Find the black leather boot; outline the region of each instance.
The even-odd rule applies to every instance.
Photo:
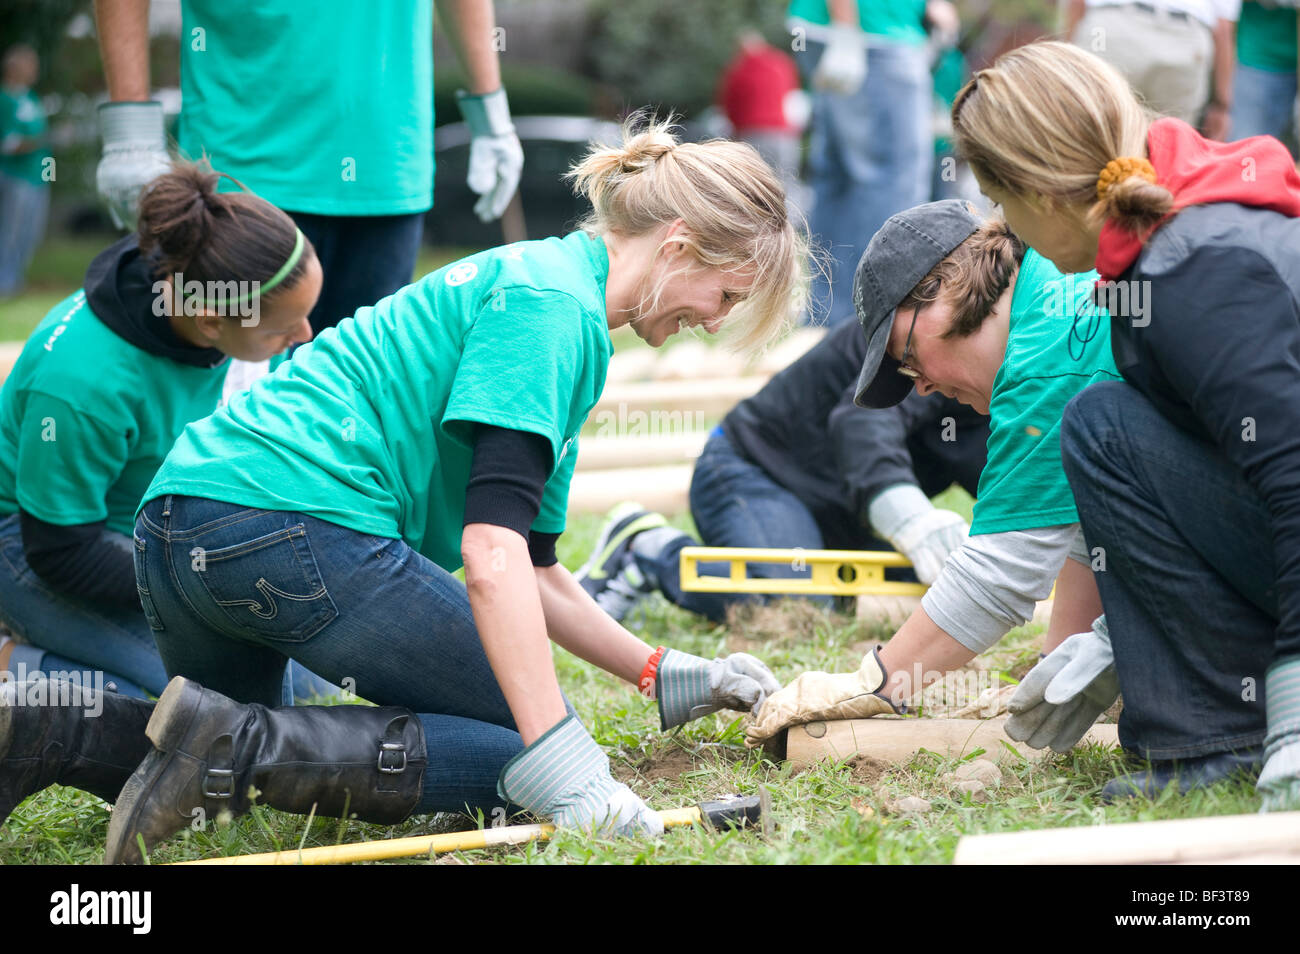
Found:
[[[116,693],[89,689],[74,682],[41,678],[0,684],[0,823],[27,797],[55,783],[77,787],[112,803],[131,774],[152,748],[144,731],[155,704]]]
[[[136,836],[143,836],[146,851],[200,817],[214,823],[223,810],[235,817],[246,812],[252,801],[287,812],[307,814],[314,804],[317,816],[348,817],[389,825],[407,818],[419,800],[428,755],[419,718],[408,709],[352,705],[267,708],[258,704],[242,705],[182,677],[174,677],[165,690],[145,731],[155,746],[124,786],[110,821],[105,860],[109,864],[142,862]]]

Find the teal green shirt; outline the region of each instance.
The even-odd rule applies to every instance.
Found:
[[[145,501],[169,493],[211,498],[249,507],[302,512],[360,532],[400,539],[450,572],[461,566],[460,543],[475,424],[485,424],[539,434],[549,440],[554,458],[534,531],[562,532],[579,431],[602,391],[612,348],[604,309],[608,261],[604,242],[577,231],[567,236],[494,248],[446,266],[328,330],[219,411],[185,430],[145,496]]]
[[[1097,273],[1063,275],[1046,259],[1031,249],[1025,256],[1012,293],[1007,349],[993,386],[986,465],[981,474],[971,528],[971,534],[994,533],[1074,523],[1079,517],[1060,459],[1060,425],[1063,408],[1076,393],[1095,381],[1120,379],[1110,348],[1109,315],[1090,301]]]
[[[858,5],[860,25],[864,32],[893,40],[914,43],[924,42],[925,36],[923,22],[926,0],[859,0]],[[818,26],[828,26],[831,22],[827,0],[792,0],[787,15]]]
[[[37,138],[43,137],[46,131],[46,116],[39,98],[28,89],[20,93],[0,87],[0,144],[10,137]],[[45,161],[50,155],[50,151],[42,146],[32,151],[19,154],[7,154],[0,152],[0,173],[21,179],[35,185],[48,185],[48,180],[44,177]]]
[[[1298,45],[1297,26],[1297,10],[1293,8],[1266,8],[1255,2],[1243,2],[1237,28],[1237,53],[1239,62],[1253,68],[1277,72],[1295,72],[1297,68]]]
[[[186,424],[210,414],[217,404],[228,365],[202,369],[146,352],[117,335],[91,311],[81,290],[54,307],[33,332],[0,392],[0,514],[13,515],[19,508],[48,523],[65,526],[106,521],[110,530],[129,535],[144,492]]]
[[[227,173],[267,200],[287,210],[328,215],[392,215],[425,211],[433,205],[433,105],[432,6],[431,2],[331,0],[187,0],[182,5],[181,68],[182,106],[177,135],[182,153],[196,159],[206,152],[216,170]]]

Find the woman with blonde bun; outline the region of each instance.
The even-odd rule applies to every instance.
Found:
[[[118,799],[109,833],[108,862],[139,861],[138,838],[150,847],[187,825],[192,810],[244,812],[251,784],[272,807],[393,823],[409,814],[509,804],[564,825],[622,834],[659,833],[659,817],[611,776],[607,758],[566,704],[555,677],[551,640],[656,698],[664,729],[723,708],[749,710],[777,686],[766,666],[744,653],[713,661],[645,644],[604,614],[556,558],[580,429],[602,391],[614,329],[626,325],[654,347],[685,326],[732,333],[740,348],[763,344],[798,312],[804,283],[805,240],[788,217],[780,180],[749,146],[730,142],[678,143],[666,123],[651,121],[611,148],[595,148],[570,174],[594,212],[568,236],[491,249],[446,266],[320,335],[286,365],[181,437],[145,496],[137,521],[137,580],[172,679],[147,728],[154,747]],[[380,705],[272,709],[279,674],[291,657]]]
[[[1110,306],[1112,353],[1123,380],[1089,386],[1065,408],[1061,451],[1090,551],[1105,555],[1095,574],[1105,612],[1104,624],[1067,640],[1028,675],[1013,699],[1009,733],[1034,745],[1066,746],[1123,691],[1120,743],[1145,762],[1106,786],[1103,797],[1196,787],[1241,771],[1255,773],[1265,810],[1300,807],[1300,177],[1283,145],[1266,136],[1225,144],[1206,140],[1184,122],[1148,115],[1117,71],[1081,49],[1050,41],[1014,50],[974,76],[953,104],[954,139],[988,197],[1000,205],[1013,231],[1067,272],[1096,267],[1101,277],[1094,295]]]

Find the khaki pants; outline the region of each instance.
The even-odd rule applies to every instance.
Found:
[[[1213,43],[1212,31],[1203,23],[1191,17],[1181,18],[1160,10],[1142,9],[1136,4],[1119,6],[1090,7],[1076,29],[1073,39],[1074,44],[1099,56],[1118,68],[1149,107],[1160,114],[1173,116],[1195,125],[1209,98]]]

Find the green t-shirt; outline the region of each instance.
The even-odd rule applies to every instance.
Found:
[[[1030,249],[1021,265],[1012,296],[1007,349],[993,386],[986,465],[981,474],[971,528],[971,534],[995,533],[1074,523],[1079,515],[1060,458],[1060,423],[1064,407],[1076,393],[1095,381],[1120,379],[1111,354],[1108,313],[1092,303],[1091,294],[1097,276],[1095,272],[1064,276],[1047,259]]]
[[[206,151],[216,170],[227,173],[267,200],[287,210],[328,215],[392,215],[427,211],[433,202],[433,133],[432,3],[426,2],[357,2],[353,0],[187,0],[182,4],[181,69],[182,106],[177,137],[182,152],[196,160]]]
[[[924,42],[925,36],[923,22],[926,0],[858,0],[859,19],[862,30],[866,33],[893,40],[914,43]],[[788,10],[788,16],[819,26],[828,26],[831,22],[827,0],[792,0]]]
[[[46,129],[46,116],[39,98],[29,90],[19,93],[0,87],[0,145],[11,137],[31,138],[44,136]],[[48,181],[43,177],[44,162],[50,155],[50,151],[42,146],[32,151],[19,154],[0,154],[0,173],[24,180],[34,185],[48,185]]]
[[[342,321],[212,416],[187,428],[146,494],[144,502],[165,494],[199,496],[251,507],[301,512],[360,532],[400,539],[445,569],[457,570],[475,422],[534,433],[549,439],[554,457],[534,531],[562,532],[579,431],[602,391],[612,349],[604,310],[608,260],[603,241],[577,231],[565,237],[503,246],[455,262]]]
[[[211,413],[218,403],[227,364],[204,369],[145,352],[113,332],[90,309],[81,290],[57,305],[34,330],[0,392],[0,514],[13,515],[19,508],[48,523],[65,526],[106,521],[110,530],[131,535],[142,496],[184,426]]]
[[[1297,24],[1298,11],[1294,8],[1267,8],[1256,2],[1243,2],[1237,28],[1237,55],[1240,63],[1253,68],[1277,72],[1295,72],[1297,68],[1298,45]]]

